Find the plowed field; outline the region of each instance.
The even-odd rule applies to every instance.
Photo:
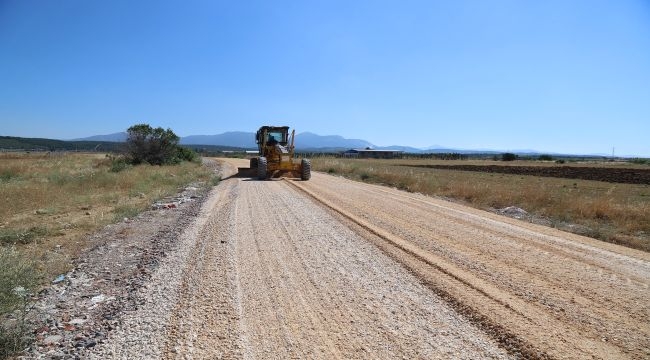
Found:
[[[548,166],[510,166],[488,165],[433,165],[403,165],[403,166],[427,168],[450,170],[470,171],[522,175],[576,179],[600,181],[616,183],[643,184],[650,184],[650,169],[617,168],[601,167]]]

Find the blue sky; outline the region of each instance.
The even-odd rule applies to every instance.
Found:
[[[610,153],[615,146],[618,155],[650,156],[650,2],[645,0],[475,1],[282,1],[176,1],[0,0],[0,135],[67,139],[123,131],[136,122],[171,128],[179,135],[214,134],[230,131],[254,131],[262,124],[287,124],[301,131],[363,139],[378,145],[443,146],[460,148],[505,150],[530,149],[547,152]]]

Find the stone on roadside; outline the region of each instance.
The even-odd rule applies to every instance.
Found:
[[[43,341],[44,344],[49,345],[58,343],[64,338],[60,335],[53,335],[46,337]]]

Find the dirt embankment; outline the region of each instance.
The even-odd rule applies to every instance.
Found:
[[[451,170],[469,171],[495,173],[549,177],[589,180],[617,183],[642,184],[650,184],[650,169],[614,168],[584,167],[560,166],[510,166],[488,165],[399,165],[402,166]]]

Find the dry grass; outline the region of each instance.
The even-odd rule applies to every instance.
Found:
[[[459,199],[475,207],[484,209],[517,206],[537,216],[549,219],[554,227],[573,229],[566,224],[578,224],[576,231],[588,236],[650,252],[650,185],[616,184],[594,181],[448,170],[403,167],[395,165],[406,161],[386,160],[320,158],[312,161],[315,170],[341,175],[353,179],[396,187],[407,191]],[[452,163],[427,160],[408,160],[414,164]],[[603,164],[607,167],[621,165]],[[483,165],[495,162],[485,161]]]
[[[209,181],[211,175],[208,170],[196,163],[186,163],[176,166],[141,166],[131,167],[119,172],[111,172],[111,161],[104,154],[0,154],[0,199],[4,205],[0,209],[0,246],[14,245],[24,254],[37,261],[41,271],[50,276],[66,271],[69,266],[69,260],[76,255],[78,250],[83,248],[83,237],[112,222],[134,216],[158,199],[176,193],[179,188],[193,181]]]
[[[32,295],[43,281],[47,282],[70,269],[70,260],[84,247],[85,234],[94,232],[108,223],[134,216],[147,207],[155,200],[173,194],[190,182],[198,181],[209,182],[212,177],[210,171],[196,163],[184,163],[180,165],[163,167],[147,166],[128,167],[103,155],[91,154],[34,154],[0,153],[0,214],[0,358],[8,357],[24,348],[29,343],[31,334],[25,320],[28,305]]]

